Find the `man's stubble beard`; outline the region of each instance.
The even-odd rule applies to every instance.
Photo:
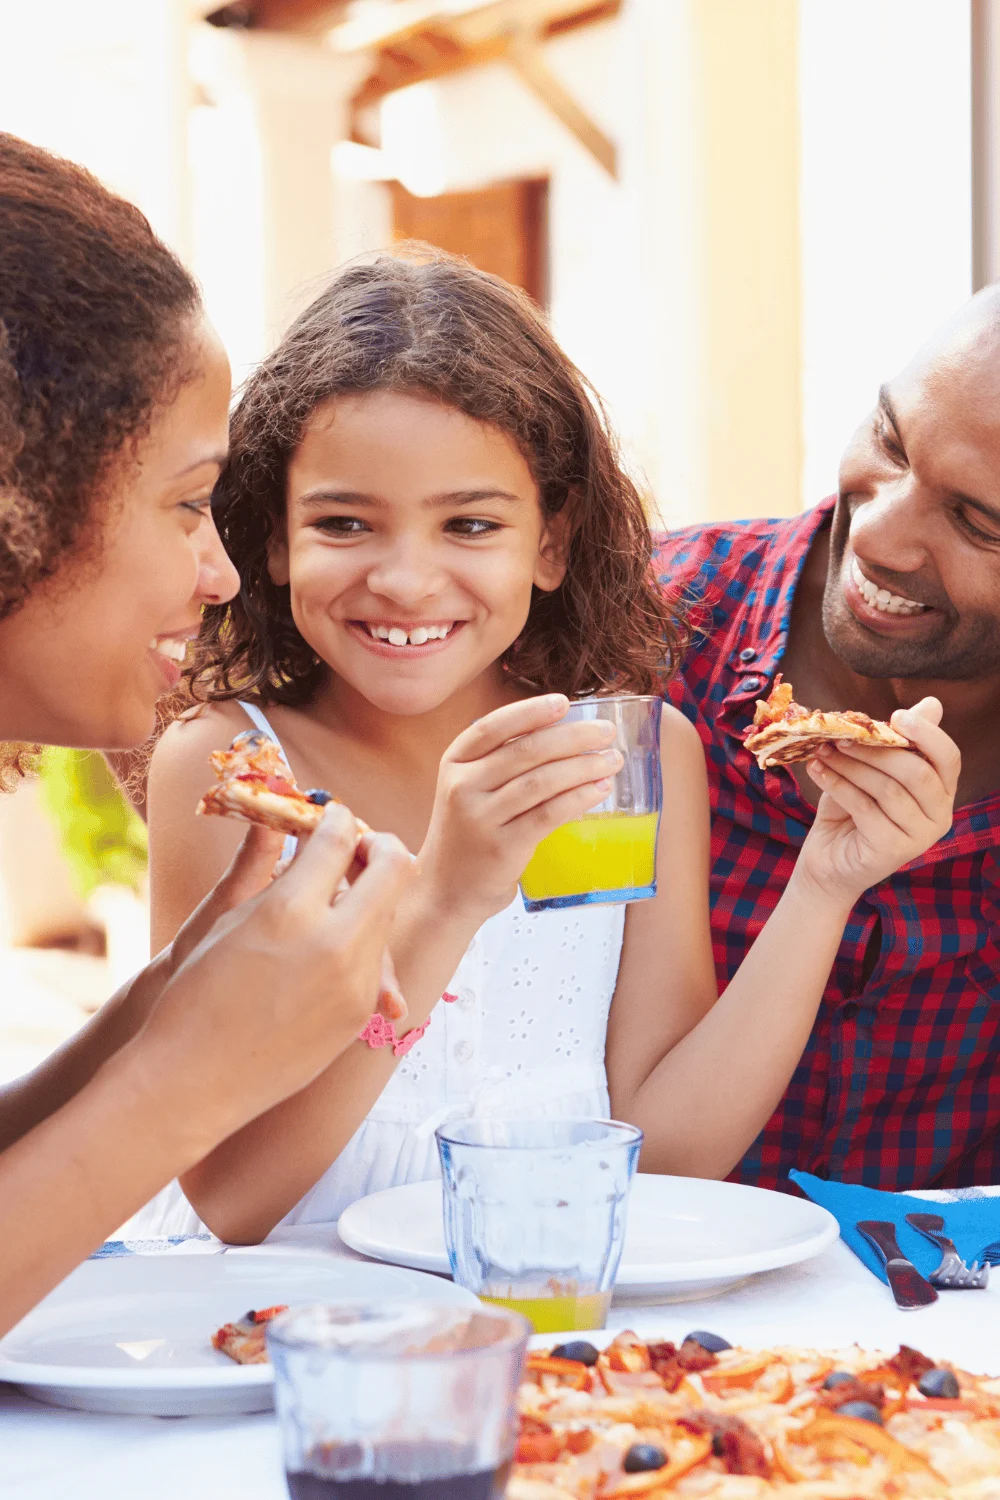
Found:
[[[919,641],[876,639],[855,619],[845,600],[840,580],[849,525],[833,524],[822,608],[822,628],[831,651],[856,674],[873,679],[906,679],[953,681],[971,681],[1000,673],[1000,619],[975,613],[958,620],[944,616],[934,634]]]

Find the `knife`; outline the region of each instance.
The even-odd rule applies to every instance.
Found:
[[[883,1259],[889,1284],[897,1306],[902,1310],[910,1310],[930,1305],[938,1299],[938,1293],[909,1260],[903,1256],[896,1239],[894,1223],[887,1221],[858,1221],[855,1227],[876,1249]]]

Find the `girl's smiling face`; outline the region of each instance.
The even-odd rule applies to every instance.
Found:
[[[555,520],[543,517],[537,485],[522,454],[506,433],[426,396],[380,391],[331,400],[316,410],[288,464],[286,533],[270,550],[269,567],[273,582],[290,585],[292,616],[301,635],[339,678],[384,712],[405,715],[428,713],[492,669],[521,632],[529,613],[532,586],[551,592],[565,575],[566,510]]]

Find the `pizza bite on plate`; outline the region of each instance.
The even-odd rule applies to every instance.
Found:
[[[263,1364],[268,1363],[265,1341],[266,1324],[279,1314],[287,1310],[287,1305],[276,1305],[262,1310],[250,1310],[235,1322],[223,1325],[212,1337],[212,1346],[239,1364]]]
[[[791,684],[784,682],[779,673],[767,700],[758,700],[753,724],[743,743],[756,758],[761,769],[810,759],[819,745],[832,742],[849,741],[874,748],[911,749],[910,742],[885,722],[874,720],[862,712],[809,710],[793,701]]]
[[[228,751],[214,751],[209,758],[219,783],[204,794],[197,808],[198,814],[232,817],[262,824],[283,834],[295,836],[312,832],[320,823],[326,803],[340,800],[320,789],[303,792],[298,786],[276,743],[259,731],[246,731],[236,736]],[[360,820],[356,820],[359,838],[371,830]]]

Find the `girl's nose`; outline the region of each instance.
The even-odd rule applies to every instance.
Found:
[[[197,597],[201,604],[225,604],[239,592],[240,578],[237,570],[226,553],[214,521],[207,516],[204,523],[199,529]]]
[[[429,558],[412,549],[394,552],[373,563],[367,574],[367,584],[370,591],[401,606],[412,607],[438,595],[445,581],[442,570]]]

